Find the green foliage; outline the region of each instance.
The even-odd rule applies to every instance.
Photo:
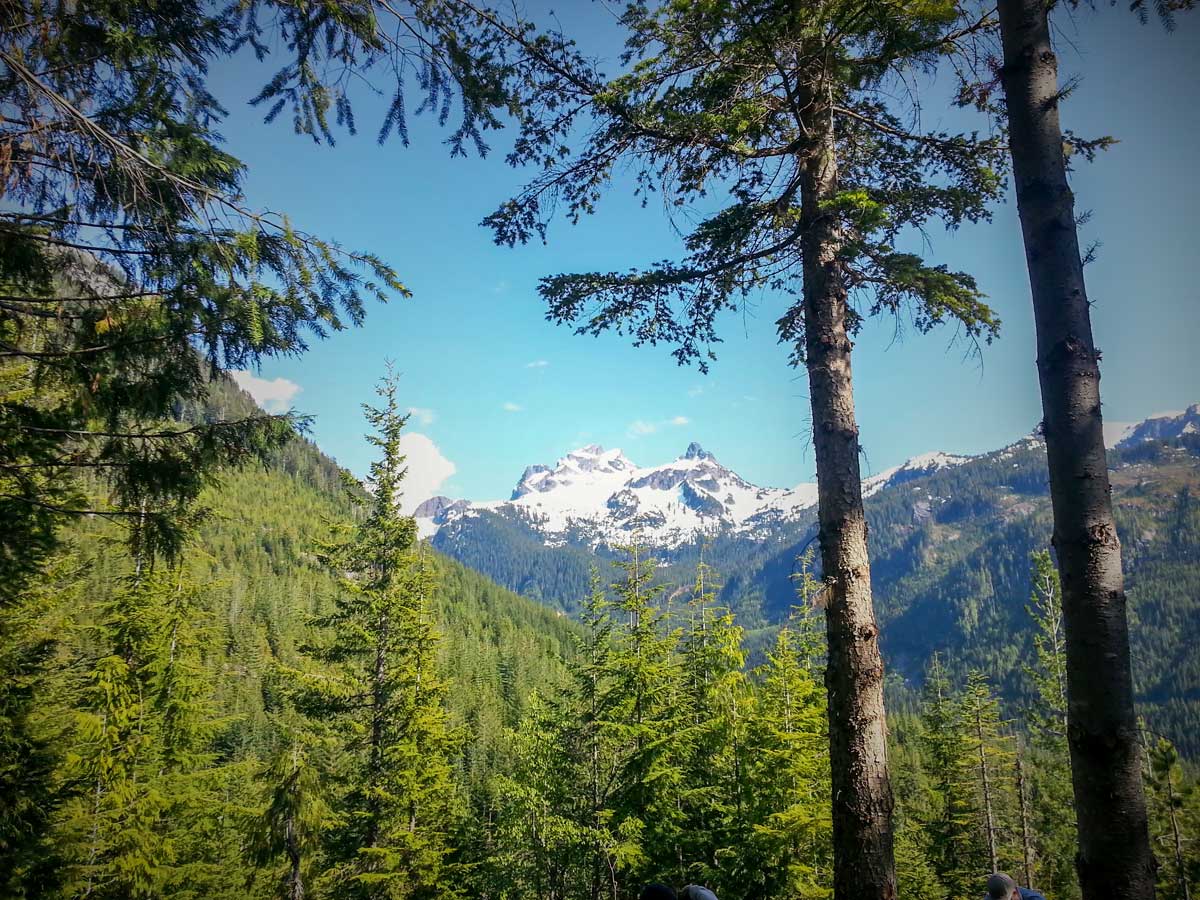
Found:
[[[795,563],[802,602],[757,666],[744,667],[749,640],[721,601],[727,590],[708,561],[728,552],[716,541],[683,580],[638,549],[611,587],[597,571],[578,627],[565,617],[503,591],[460,565],[420,549],[401,519],[363,491],[342,492],[338,470],[308,443],[296,442],[275,453],[268,467],[234,473],[203,501],[211,508],[180,568],[137,568],[114,524],[92,519],[72,531],[73,552],[47,562],[4,650],[22,676],[9,685],[26,717],[23,730],[5,725],[7,747],[24,733],[31,779],[5,798],[12,860],[6,893],[58,897],[92,895],[231,898],[307,897],[402,890],[387,872],[418,872],[404,886],[430,885],[428,893],[518,898],[634,897],[642,880],[705,881],[722,896],[822,897],[830,891],[829,779],[820,629],[811,604],[821,587],[805,563]],[[1013,752],[1022,752],[1033,847],[1032,883],[1053,900],[1075,897],[1069,775],[1036,713],[1000,730],[990,688],[976,675],[964,693],[944,665],[920,704],[891,720],[898,856],[904,889],[946,897],[974,897],[989,867],[976,716],[982,713],[1001,864],[1022,871]],[[358,571],[390,572],[400,618],[413,611],[422,554],[438,571],[437,587],[425,589],[426,616],[405,632],[443,689],[440,714],[420,720],[422,734],[446,734],[447,742],[395,733],[377,793],[368,792],[370,718],[344,701],[365,686],[372,610],[384,601]],[[431,803],[448,798],[451,820],[430,837],[440,865],[414,843],[364,856],[347,852],[366,827],[369,797],[378,796],[383,835],[402,789]],[[1149,790],[1165,894],[1176,889],[1170,809],[1176,810],[1186,865],[1193,865],[1198,821],[1193,773],[1173,762],[1169,784],[1178,801],[1164,803],[1165,780]],[[211,394],[212,414],[236,413],[250,401],[226,386]],[[395,669],[395,709],[412,711],[412,665]],[[345,540],[321,553],[332,572],[312,553],[337,522]],[[429,780],[411,780],[416,754],[446,762],[420,770]],[[1170,521],[1193,514],[1175,492]],[[371,569],[367,549],[396,563]]]
[[[1197,783],[1186,779],[1181,769],[1178,753],[1168,740],[1160,738],[1148,749],[1148,763],[1145,778],[1148,798],[1151,810],[1152,834],[1156,856],[1160,861],[1158,890],[1162,896],[1176,900],[1184,900],[1193,894],[1200,871],[1200,835],[1196,831],[1200,806],[1196,799]]]
[[[131,559],[121,530],[103,519],[85,520],[69,532],[74,550],[49,555],[29,575],[18,605],[4,607],[2,777],[7,779],[0,819],[5,896],[63,896],[92,895],[226,898],[285,896],[292,867],[286,838],[289,817],[295,829],[301,876],[312,897],[329,866],[328,839],[344,819],[345,779],[354,770],[331,723],[304,720],[288,705],[293,691],[280,671],[304,666],[298,648],[320,641],[310,621],[333,613],[338,580],[319,566],[312,550],[332,522],[365,522],[341,490],[338,469],[306,442],[297,441],[273,453],[268,467],[235,472],[201,499],[213,512],[200,523],[181,568]],[[480,576],[444,558],[436,563],[442,577],[418,632],[434,622],[448,635],[436,649],[426,641],[426,688],[447,682],[446,729],[461,737],[442,772],[453,779],[455,804],[504,768],[503,732],[519,718],[534,685],[557,685],[575,632],[570,622],[499,589]],[[180,406],[181,420],[242,414],[253,402],[226,383],[216,383],[205,406]],[[451,829],[456,857],[470,858],[457,822]]]
[[[55,840],[63,853],[63,889],[67,897],[80,893],[101,897],[152,897],[179,890],[184,883],[219,894],[220,875],[206,879],[202,861],[191,855],[200,844],[196,833],[219,827],[216,818],[224,807],[216,789],[225,775],[209,750],[222,722],[211,705],[211,675],[203,665],[200,620],[194,611],[196,591],[176,572],[135,567],[109,599],[101,603],[75,666],[81,677],[71,696],[74,713],[70,749],[59,773],[68,794],[55,825]]]
[[[774,650],[768,654],[751,710],[746,763],[748,786],[743,792],[745,808],[736,811],[743,820],[743,842],[727,848],[726,855],[731,872],[725,877],[728,890],[732,892],[740,885],[754,885],[763,896],[790,897],[829,897],[832,874],[832,824],[830,818],[830,782],[823,674],[819,661],[824,648],[813,612],[800,609],[792,622],[779,631]]]
[[[406,471],[399,441],[407,417],[399,413],[395,378],[389,374],[378,390],[384,406],[364,408],[375,433],[367,437],[380,453],[370,470],[371,497],[355,496],[368,510],[348,539],[325,546],[321,561],[338,577],[339,589],[332,612],[313,621],[320,634],[306,654],[325,666],[296,669],[298,710],[330,724],[344,758],[333,777],[346,787],[338,798],[339,820],[328,835],[327,857],[332,868],[322,876],[332,897],[426,897],[447,891],[448,833],[457,813],[451,766],[458,747],[447,720],[443,683],[436,669],[437,635],[430,620],[431,594],[436,590],[430,550],[417,543],[415,521],[399,513],[400,487]]]
[[[47,702],[48,697],[56,699],[63,680],[57,655],[72,624],[67,611],[81,600],[82,575],[79,557],[70,551],[43,561],[41,570],[24,580],[24,592],[16,602],[0,604],[0,855],[5,873],[0,879],[0,895],[22,897],[25,885],[55,885],[61,852],[49,838],[50,826],[61,799],[58,771],[65,761],[65,746],[71,738],[71,729],[57,714],[57,704]]]
[[[265,808],[254,819],[249,829],[251,838],[249,858],[256,868],[251,879],[258,879],[261,870],[281,869],[276,876],[278,896],[292,900],[302,900],[306,893],[306,885],[313,882],[314,858],[319,851],[322,834],[334,823],[333,812],[327,801],[328,787],[325,783],[326,766],[320,764],[322,746],[310,731],[286,735],[292,739],[281,742],[279,748],[260,777],[267,789]]]
[[[1052,532],[1044,444],[1031,438],[955,467],[907,473],[865,500],[871,540],[873,590],[881,628],[881,642],[889,671],[903,677],[910,691],[920,689],[924,662],[937,651],[954,679],[964,678],[971,667],[983,672],[1004,700],[1006,716],[1034,707],[1043,718],[1062,701],[1042,704],[1027,669],[1047,675],[1035,643],[1042,631],[1025,607],[1039,608],[1044,601],[1042,578],[1030,569],[1030,555],[1045,549]],[[1200,662],[1193,650],[1200,638],[1200,618],[1195,614],[1200,582],[1195,550],[1200,541],[1200,442],[1188,438],[1111,451],[1114,506],[1126,565],[1134,647],[1133,661],[1140,708],[1152,728],[1168,736],[1189,760],[1200,751],[1200,705],[1191,699],[1200,684]],[[661,551],[663,580],[681,585],[689,582],[700,554],[725,576],[716,601],[734,611],[737,622],[746,629],[751,662],[761,662],[794,603],[798,560],[812,544],[816,526],[814,509],[757,542],[736,533],[721,533],[704,542]],[[589,549],[583,535],[570,537],[566,547],[548,548],[529,529],[495,514],[461,519],[434,537],[434,546],[527,596],[570,611],[587,589],[586,568],[588,553],[610,566],[608,548]]]
[[[572,681],[554,700],[539,701],[513,735],[518,774],[499,779],[500,813],[488,886],[502,885],[516,897],[634,896],[646,880],[706,883],[722,894],[796,897],[827,893],[831,864],[828,753],[817,635],[807,615],[779,635],[777,650],[756,678],[747,677],[742,634],[728,611],[713,604],[717,575],[702,562],[673,619],[684,627],[672,628],[654,602],[662,587],[651,578],[654,563],[634,544],[619,563],[625,575],[606,592],[597,575],[584,606],[585,631],[571,665]]]
[[[930,860],[947,898],[960,898],[970,896],[977,883],[982,861],[986,860],[986,853],[979,827],[980,815],[975,791],[974,764],[963,709],[936,654],[927,673],[922,706],[923,739],[934,796],[931,819],[924,824],[929,833]]]
[[[1036,665],[1026,665],[1023,670],[1032,687],[1029,705],[1030,757],[1034,764],[1029,778],[1028,791],[1032,851],[1031,876],[1056,897],[1073,898],[1080,894],[1073,859],[1077,839],[1066,725],[1066,665],[1059,576],[1048,551],[1041,550],[1033,553],[1031,577],[1033,593],[1026,610],[1034,626],[1033,642]]]
[[[178,406],[202,402],[208,385],[230,369],[252,368],[268,357],[302,353],[310,340],[362,322],[368,301],[409,296],[394,270],[375,254],[347,249],[295,226],[285,214],[256,211],[241,196],[246,168],[224,150],[218,129],[227,112],[209,90],[209,75],[246,46],[275,69],[249,102],[268,104],[268,122],[290,106],[295,131],[332,143],[334,128],[354,132],[353,85],[392,97],[381,122],[380,141],[394,131],[407,143],[406,96],[446,126],[456,105],[462,116],[446,141],[453,155],[487,150],[483,135],[523,107],[529,59],[504,52],[516,33],[534,39],[530,26],[489,9],[453,2],[299,4],[267,0],[222,4],[175,0],[131,4],[117,0],[10,4],[0,11],[0,172],[7,207],[0,214],[0,560],[6,565],[33,557],[14,548],[50,545],[61,519],[95,512],[134,522],[130,537],[150,553],[173,556],[198,515],[194,502],[222,466],[266,457],[303,422],[292,414],[195,421],[180,428]],[[85,494],[73,489],[79,473],[96,475]]]
[[[1033,555],[1033,594],[1027,610],[1034,623],[1035,629],[1033,643],[1036,654],[1037,666],[1027,666],[1023,669],[1035,688],[1039,731],[1049,743],[1065,742],[1067,709],[1066,676],[1066,656],[1062,617],[1062,592],[1058,572],[1048,550],[1040,550]]]
[[[703,220],[685,237],[686,257],[633,270],[551,275],[539,286],[551,319],[589,335],[611,330],[630,335],[635,344],[669,344],[677,361],[707,367],[720,340],[717,319],[762,289],[799,298],[803,277],[801,235],[827,217],[836,218],[836,246],[827,247],[846,287],[865,298],[865,312],[906,314],[920,332],[950,321],[971,339],[992,339],[1000,324],[969,275],[930,265],[901,247],[904,232],[938,220],[950,227],[988,217],[987,206],[1003,191],[1004,147],[998,138],[914,130],[880,95],[917,69],[959,52],[951,33],[961,38],[977,28],[958,3],[943,2],[862,8],[853,4],[629,4],[620,20],[625,32],[627,73],[601,82],[565,42],[552,58],[554,102],[524,119],[521,139],[509,161],[542,170],[520,193],[484,220],[502,245],[544,238],[550,220],[559,209],[573,222],[593,211],[617,172],[632,167],[638,196],[662,195],[668,209],[708,204],[711,197],[725,197],[725,206]],[[778,317],[779,338],[803,361],[803,303],[796,299]],[[808,173],[817,158],[837,174],[833,195],[817,194]],[[569,147],[572,127],[586,124],[587,134],[577,149]],[[851,331],[861,322],[863,311],[850,311]]]

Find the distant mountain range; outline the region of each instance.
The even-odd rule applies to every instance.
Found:
[[[508,501],[473,502],[437,496],[420,503],[415,512],[422,536],[433,537],[446,525],[490,513],[521,523],[541,535],[547,545],[573,544],[590,547],[627,542],[636,532],[645,543],[660,548],[673,548],[719,534],[743,535],[747,540],[762,540],[800,520],[817,504],[817,484],[806,482],[789,489],[756,486],[716,460],[715,456],[694,442],[673,462],[646,468],[637,466],[619,449],[607,450],[595,443],[569,453],[551,466],[536,464],[526,468]],[[864,492],[867,496],[934,471],[968,462],[969,457],[936,452],[912,458],[903,464],[865,479]]]
[[[810,483],[787,489],[756,486],[720,464],[713,454],[692,443],[677,460],[641,469],[619,451],[585,446],[554,463],[526,468],[509,499],[484,503],[433,497],[417,510],[420,527],[433,546],[514,591],[564,611],[573,611],[588,591],[589,568],[599,562],[602,571],[636,532],[660,562],[660,579],[672,585],[686,584],[701,556],[724,577],[721,598],[762,646],[797,601],[793,583],[803,552],[816,546],[816,490]],[[981,669],[1015,701],[1028,689],[1020,669],[1033,653],[1029,638],[1030,554],[1049,547],[1052,528],[1044,441],[1034,433],[1005,448],[971,457],[932,452],[865,479],[875,600],[890,671],[908,685],[917,683],[931,652],[944,652],[951,670]],[[1178,415],[1149,419],[1129,429],[1108,456],[1133,620],[1135,674],[1146,718],[1200,757],[1200,574],[1200,405]]]
[[[526,467],[508,500],[476,502],[439,496],[424,501],[414,510],[422,536],[432,538],[445,526],[490,513],[523,525],[541,536],[548,546],[570,545],[592,547],[625,543],[636,533],[645,544],[661,549],[672,549],[718,535],[738,535],[752,541],[763,541],[805,519],[817,502],[817,484],[805,482],[788,489],[756,486],[720,463],[713,454],[693,441],[677,459],[654,467],[639,467],[621,451],[591,444],[572,451],[552,465],[536,464]],[[902,464],[863,479],[864,497],[991,455],[967,456],[935,451],[911,458]],[[1150,418],[1127,429],[1116,446],[1128,448],[1146,441],[1200,434],[1200,407],[1198,403],[1179,415]],[[1037,438],[1031,435],[1012,447]]]

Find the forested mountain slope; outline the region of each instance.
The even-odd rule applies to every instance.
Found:
[[[332,576],[318,564],[316,553],[335,523],[349,521],[358,513],[346,495],[339,467],[312,443],[299,438],[278,451],[269,467],[253,466],[226,475],[200,502],[209,510],[186,555],[186,576],[200,586],[211,641],[205,658],[217,678],[217,704],[232,720],[226,739],[249,753],[258,752],[269,731],[267,717],[273,667],[295,662],[298,648],[313,637],[309,620],[328,611],[337,590]],[[472,738],[465,764],[485,769],[503,729],[516,723],[532,689],[558,683],[562,659],[571,652],[572,620],[509,591],[452,559],[439,555],[436,567],[440,586],[433,596],[443,674],[448,679],[451,714]],[[104,552],[111,527],[94,520],[80,526],[73,538],[87,563],[85,610],[100,608],[110,593],[120,589],[123,561]],[[216,383],[204,408],[180,408],[177,414],[185,420],[236,418],[254,412],[253,400],[230,383]]]
[[[874,581],[885,652],[893,673],[915,683],[933,651],[944,651],[955,676],[979,667],[1015,701],[1027,690],[1021,674],[1030,654],[1030,553],[1048,547],[1052,531],[1044,443],[1033,436],[993,453],[929,467],[917,466],[886,474],[867,501]],[[1166,732],[1192,755],[1200,751],[1200,656],[1195,652],[1200,628],[1200,438],[1186,431],[1163,439],[1129,441],[1110,452],[1110,463],[1134,626],[1134,666],[1143,709],[1152,726]],[[528,597],[570,610],[586,590],[587,554],[578,541],[549,546],[531,523],[490,510],[448,521],[433,538],[434,546]],[[722,600],[734,608],[743,624],[766,637],[794,603],[793,579],[800,554],[815,541],[815,509],[809,509],[757,539],[743,533],[717,531],[703,545],[703,556],[724,578]],[[663,578],[683,585],[702,549],[696,542],[655,550],[668,564]],[[612,549],[603,543],[595,551],[605,557]]]
[[[824,812],[829,780],[819,618],[811,609],[789,616],[796,599],[797,558],[807,555],[812,524],[757,542],[722,534],[704,545],[673,548],[661,564],[642,551],[545,545],[536,534],[493,512],[477,520],[493,528],[479,559],[506,563],[514,573],[534,560],[560,565],[532,574],[572,593],[594,559],[608,568],[578,592],[561,595],[583,619],[505,590],[458,561],[434,557],[438,584],[426,595],[441,638],[424,645],[437,654],[439,701],[413,719],[446,717],[446,753],[391,756],[388,784],[440,783],[447,800],[445,823],[419,831],[438,866],[412,870],[463,897],[585,896],[599,871],[620,897],[653,877],[694,878],[719,886],[722,896],[821,896],[829,889],[830,823]],[[371,621],[337,619],[353,581],[334,579],[327,544],[336,524],[357,521],[356,484],[310,442],[295,439],[266,463],[232,471],[202,497],[207,507],[180,569],[130,577],[132,557],[120,529],[100,517],[80,521],[69,533],[56,613],[61,638],[42,693],[53,721],[40,724],[67,747],[54,774],[59,792],[39,855],[61,874],[42,876],[34,868],[20,878],[66,883],[52,896],[78,896],[84,878],[103,876],[119,897],[126,865],[154,861],[143,874],[153,896],[266,898],[280,895],[282,873],[330,897],[341,873],[339,843],[360,796],[365,719],[327,716],[305,683],[343,683],[340,663],[318,647],[355,647]],[[1076,898],[1064,749],[1039,723],[1054,711],[1044,691],[1018,672],[1024,661],[1044,675],[1047,661],[1031,651],[1021,601],[1002,594],[1029,579],[1027,553],[1045,540],[1044,468],[1038,441],[928,472],[920,467],[889,473],[870,506],[892,668],[915,681],[928,674],[926,690],[900,689],[891,720],[902,884],[909,893],[968,896],[988,864],[985,831],[1014,867],[1019,849],[1012,754],[1022,754],[1031,780],[1040,884],[1054,900]],[[1188,435],[1140,444],[1114,457],[1147,650],[1175,662],[1155,669],[1160,681],[1146,688],[1151,721],[1190,746],[1196,516],[1192,491],[1200,448]],[[148,743],[135,758],[137,777],[104,776],[88,760],[123,762],[129,754],[94,740],[109,720],[92,712],[91,684],[101,686],[124,658],[105,649],[143,629],[161,636],[160,655],[136,661],[153,672],[151,704],[125,703],[149,717],[164,754],[192,747],[179,771],[157,765]],[[937,831],[941,798],[974,783],[978,752],[995,754],[995,827],[971,787],[950,833]],[[252,412],[250,398],[221,382],[203,407],[176,409],[183,422]],[[978,667],[1006,678],[1009,696],[1029,701],[1002,727],[1003,715]],[[322,701],[357,708],[366,694],[321,693]],[[295,845],[268,842],[297,826],[304,837]],[[722,602],[736,603],[751,629],[744,633]],[[191,635],[177,658],[173,621]],[[925,645],[954,651],[927,665]],[[1177,764],[1164,755],[1158,770],[1178,779]],[[137,583],[154,584],[158,599],[138,592]]]

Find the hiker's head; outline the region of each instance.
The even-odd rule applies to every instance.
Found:
[[[984,900],[1020,900],[1019,890],[1015,881],[1005,873],[994,873],[987,880],[987,894]]]
[[[679,900],[717,900],[716,895],[710,889],[695,884],[686,886],[679,895]]]
[[[639,896],[639,900],[676,900],[676,892],[670,887],[660,883],[653,883],[645,886]]]

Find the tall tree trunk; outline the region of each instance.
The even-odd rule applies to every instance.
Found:
[[[1016,775],[1021,823],[1024,876],[1024,884],[1030,888],[1034,887],[1031,838],[1029,822],[1029,815],[1024,772],[1023,759],[1018,749],[1016,760]]]
[[[363,843],[365,847],[374,848],[380,843],[382,810],[377,788],[384,775],[384,734],[386,711],[387,656],[389,623],[386,614],[380,614],[377,624],[376,645],[371,680],[370,727],[368,767],[367,779],[370,793],[367,804],[368,821]]]
[[[1079,836],[1078,869],[1084,900],[1147,900],[1154,896],[1155,863],[1150,845],[1140,766],[1119,542],[1113,519],[1100,407],[1098,353],[1094,345],[1077,236],[1073,197],[1068,185],[1058,109],[1057,63],[1051,45],[1045,0],[1001,0],[998,5],[1004,55],[1002,81],[1006,96],[1016,191],[1032,291],[1037,338],[1037,352],[1054,522],[1054,542],[1061,576],[1067,656],[1068,731]]]
[[[1191,900],[1190,886],[1186,862],[1184,856],[1182,835],[1178,818],[1177,796],[1175,795],[1171,768],[1169,765],[1166,772],[1167,805],[1173,837],[1175,870],[1180,892],[1178,896],[1184,900]]]
[[[979,746],[979,760],[985,817],[985,825],[991,871],[998,871],[998,859],[995,820],[991,793],[990,774],[987,762],[985,735],[982,719],[982,709],[976,708],[976,727]]]
[[[839,256],[842,240],[838,221],[819,206],[837,192],[837,162],[830,119],[817,114],[810,121],[827,124],[823,135],[818,135],[802,162],[802,237],[805,350],[810,390],[819,504],[819,530],[826,609],[828,660],[826,672],[832,789],[835,900],[890,900],[896,896],[892,824],[893,801],[888,772],[883,691],[883,667],[873,606],[851,370],[851,342],[846,329],[847,293],[845,274]]]
[[[305,891],[302,872],[302,858],[294,827],[294,816],[289,815],[286,825],[286,833],[285,837],[286,851],[289,862],[289,869],[286,884],[288,900],[305,900]]]

